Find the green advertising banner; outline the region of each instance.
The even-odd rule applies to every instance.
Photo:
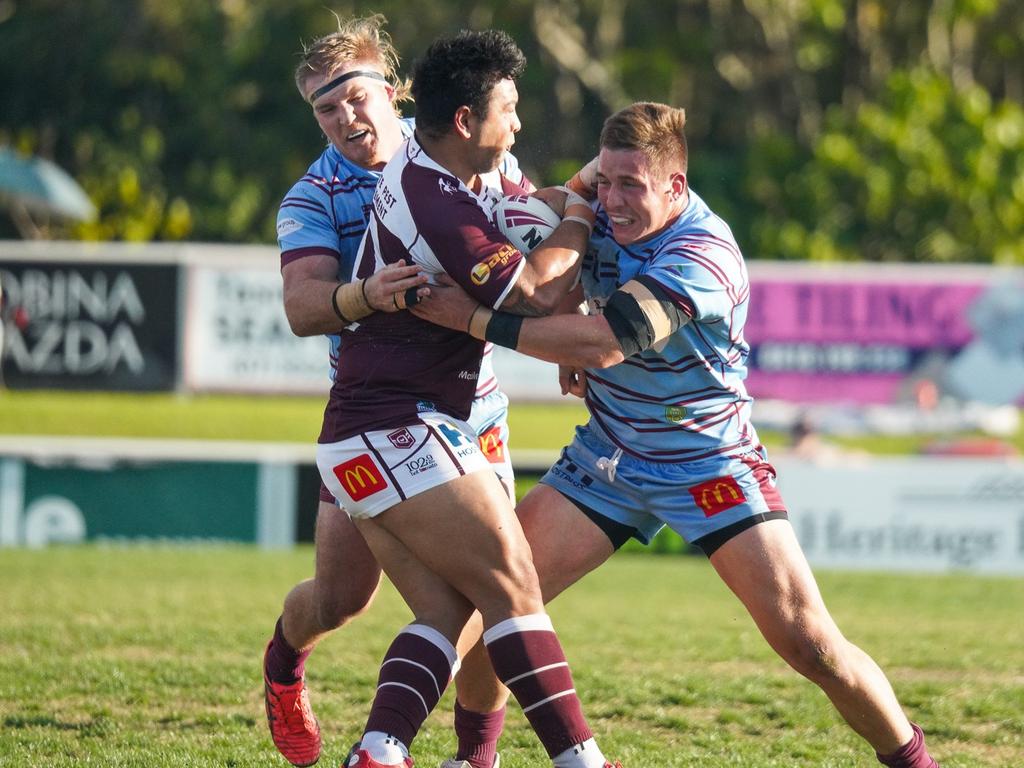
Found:
[[[116,461],[51,463],[13,457],[0,459],[0,546],[41,546],[88,541],[129,542],[247,542],[270,546],[287,546],[295,542],[295,465],[272,463],[188,461]]]

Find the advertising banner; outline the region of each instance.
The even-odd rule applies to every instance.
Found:
[[[51,458],[41,461],[13,456],[0,457],[0,546],[41,546],[90,542],[153,543],[161,542],[194,543],[250,542],[267,547],[289,546],[295,542],[297,498],[296,466],[290,462],[261,462],[161,459],[148,462],[122,459]]]
[[[2,364],[5,386],[18,389],[41,388],[154,391],[175,389],[177,381],[178,321],[177,309],[178,267],[172,264],[118,263],[51,260],[20,261],[1,259],[0,280],[4,295],[3,313],[4,335]]]
[[[292,333],[283,309],[282,282],[275,260],[264,267],[257,265],[192,265],[188,267],[184,356],[184,386],[190,390],[213,390],[243,392],[326,394],[330,386],[329,343],[325,336],[298,338]]]
[[[1024,271],[986,268],[827,265],[771,265],[752,263],[750,312],[745,337],[750,346],[748,389],[755,397],[802,402],[894,403],[913,400],[916,386],[923,382],[959,399],[994,404],[1024,403]]]
[[[887,571],[940,571],[963,570],[985,573],[1024,574],[1024,464],[970,459],[894,458],[833,466],[785,460],[775,462],[779,472],[778,483],[796,533],[809,561],[816,566]]]

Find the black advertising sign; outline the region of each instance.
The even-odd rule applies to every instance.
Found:
[[[11,389],[40,388],[153,391],[174,389],[177,383],[179,266],[172,264],[103,263],[82,261],[35,261],[0,261],[0,285],[3,291],[3,313],[4,331],[2,365],[4,383]]]

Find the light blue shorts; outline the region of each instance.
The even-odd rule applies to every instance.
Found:
[[[474,400],[469,418],[466,420],[478,436],[478,444],[491,466],[513,498],[515,485],[513,468],[508,446],[509,432],[507,419],[508,413],[508,397],[499,389]]]
[[[611,532],[632,529],[631,535],[647,545],[664,524],[709,555],[730,538],[757,523],[787,517],[783,501],[775,486],[775,473],[762,447],[737,456],[722,456],[692,462],[666,463],[646,461],[625,453],[620,456],[611,477],[608,470],[600,468],[599,461],[613,459],[616,447],[587,425],[577,428],[575,438],[541,480],[575,503],[619,545]]]

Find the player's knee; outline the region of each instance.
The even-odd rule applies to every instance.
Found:
[[[372,603],[377,590],[377,585],[370,587],[366,586],[358,590],[349,588],[330,591],[318,591],[315,604],[316,608],[317,620],[323,631],[329,631],[342,627],[367,611]]]
[[[843,678],[845,674],[844,652],[845,640],[841,637],[825,633],[809,632],[802,632],[791,638],[789,653],[784,654],[787,662],[802,675],[817,683],[825,683]]]
[[[539,608],[543,604],[539,582],[532,558],[528,547],[512,548],[506,555],[504,572],[496,582],[500,586],[505,597],[515,612],[531,611]]]

